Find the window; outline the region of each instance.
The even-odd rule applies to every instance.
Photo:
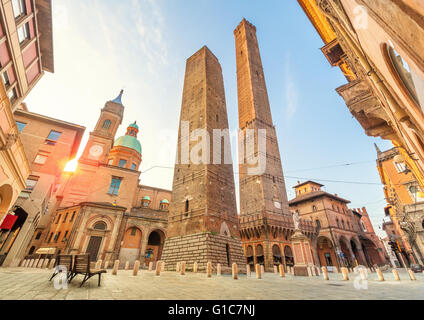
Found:
[[[61,216],[61,214],[59,214],[57,220],[56,219],[56,224],[58,224],[60,220]]]
[[[35,246],[32,246],[29,251],[28,253],[29,255],[33,254],[33,253],[35,250]]]
[[[68,216],[68,212],[67,212],[64,217],[63,222],[64,224],[66,221]]]
[[[131,236],[135,236],[136,234],[136,230],[137,229],[133,228],[131,230]]]
[[[29,24],[28,22],[26,23],[18,29],[18,33],[19,43],[21,44],[26,40],[30,38],[29,28]]]
[[[61,232],[59,232],[55,235],[54,240],[56,242],[58,242]]]
[[[117,195],[119,190],[120,185],[122,181],[122,178],[118,177],[112,177],[112,178],[110,186],[108,193],[113,195]]]
[[[16,90],[17,89],[13,88],[11,90],[7,92],[7,95],[10,101],[13,103],[17,97]]]
[[[406,168],[406,163],[402,162],[394,162],[395,167],[398,173],[402,173],[406,171],[407,167]]]
[[[68,231],[65,231],[65,233],[63,239],[63,240],[67,240]]]
[[[186,199],[185,204],[185,212],[188,212],[189,210],[189,201],[190,200]]]
[[[324,254],[327,266],[333,266],[332,259],[331,260],[331,255],[330,253],[326,253]]]
[[[101,221],[100,221],[96,223],[95,224],[93,228],[93,229],[98,230],[106,230],[107,226],[105,222]]]
[[[313,206],[312,209],[313,207],[313,212],[316,212],[317,210],[317,208],[314,204]]]
[[[73,221],[76,213],[75,210],[72,214],[70,221],[71,223]]]
[[[408,64],[393,47],[387,46],[388,53],[392,66],[398,77],[400,81],[407,90],[411,98],[423,109],[424,107],[424,81]]]
[[[134,163],[132,163],[131,168],[131,170],[136,170],[136,164]]]
[[[109,129],[111,125],[111,121],[107,119],[107,120],[104,121],[102,127],[102,129]]]
[[[21,133],[23,129],[24,129],[27,124],[22,122],[16,121],[16,122],[18,128],[18,132]]]
[[[40,232],[38,232],[35,238],[35,240],[39,240],[41,237],[42,233]]]
[[[56,141],[57,142],[61,135],[61,132],[55,131],[56,130],[51,130],[47,138],[46,139],[46,143],[51,145],[55,145]]]
[[[122,168],[124,168],[126,166],[127,160],[123,159],[120,159],[119,162],[118,166]]]
[[[6,88],[10,86],[10,82],[7,71],[5,71],[2,73],[1,74],[2,81]]]
[[[32,191],[35,187],[36,183],[37,184],[39,177],[31,176],[26,180],[26,186],[25,191]]]
[[[52,232],[49,237],[48,242],[51,242],[53,236],[53,232]]]
[[[346,221],[342,220],[342,228],[345,229],[345,222]]]
[[[12,0],[12,3],[14,15],[15,19],[19,18],[20,16],[25,15],[26,11],[25,2],[24,0]]]
[[[337,227],[340,228],[339,220],[337,219],[336,218]]]
[[[39,164],[45,164],[48,158],[46,155],[38,154],[37,155],[35,159],[34,158],[34,163]]]

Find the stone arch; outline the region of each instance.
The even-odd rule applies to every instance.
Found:
[[[258,244],[256,247],[256,255],[257,263],[259,264],[263,264],[265,263],[264,258],[264,249],[262,244]]]
[[[327,237],[323,235],[322,235],[317,238],[317,253],[320,264],[322,266],[330,267],[337,266],[337,258],[333,242]]]
[[[3,184],[0,188],[0,201],[1,199],[0,206],[0,214],[6,213],[8,210],[11,204],[11,202],[13,198],[13,187],[8,184]]]
[[[148,235],[146,249],[144,254],[145,256],[145,263],[153,262],[158,261],[161,259],[162,252],[165,239],[166,238],[165,233],[161,228],[154,228],[156,229],[151,229]]]
[[[245,253],[247,264],[252,265],[254,265],[254,254],[253,247],[250,245],[249,244],[246,248],[246,253]]]
[[[294,259],[293,252],[291,246],[287,245],[285,245],[284,248],[284,259],[286,266],[294,266]]]
[[[231,233],[228,227],[228,226],[225,221],[223,222],[222,223],[220,229],[220,235],[229,236],[227,237],[231,236]]]
[[[102,222],[106,223],[107,227],[106,231],[107,230],[112,230],[113,228],[113,222],[111,218],[107,216],[101,215],[96,215],[94,216],[89,218],[86,225],[87,225],[88,228],[94,229],[94,225],[98,222]]]
[[[350,241],[348,241],[346,237],[342,235],[342,236],[339,237],[339,247],[341,252],[340,254],[340,258],[344,265],[344,266],[349,267],[354,267],[354,265],[352,261],[351,249],[350,246]]]
[[[278,265],[282,264],[282,256],[280,246],[278,244],[274,244],[272,247],[273,261],[274,265]]]

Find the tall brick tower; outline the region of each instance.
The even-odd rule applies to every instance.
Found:
[[[245,146],[239,140],[239,146],[244,149],[239,160],[243,160],[239,166],[240,192],[240,213],[241,233],[248,263],[253,264],[259,263],[264,265],[266,270],[271,270],[274,264],[286,263],[284,258],[288,255],[287,251],[291,249],[289,239],[294,230],[292,218],[289,209],[285,184],[276,133],[273,123],[256,33],[256,27],[244,19],[234,31],[236,46],[237,80],[239,121],[239,127],[245,138],[248,130],[254,133],[254,140],[243,138]],[[265,164],[264,170],[248,174],[250,170],[258,164],[248,164],[252,157],[257,157],[261,155],[260,142],[258,131],[265,128],[266,137],[263,141],[266,145],[266,154],[262,154]],[[255,153],[249,156],[248,149],[248,143],[253,143]]]
[[[235,262],[240,266],[245,265],[239,231],[239,224],[236,206],[233,170],[231,159],[231,153],[225,157],[224,149],[230,153],[229,141],[223,137],[214,135],[214,129],[228,130],[228,123],[223,80],[221,67],[217,59],[209,49],[205,46],[187,60],[182,102],[178,143],[177,160],[174,171],[172,198],[168,221],[167,238],[165,242],[162,258],[166,265],[167,270],[174,270],[178,261],[186,261],[190,268],[194,262],[198,262],[199,270],[205,269],[208,261],[212,262],[214,266],[219,262],[224,268],[229,267]],[[199,142],[209,139],[210,148],[198,150]],[[203,155],[203,161],[196,162],[189,154]],[[204,137],[193,139],[193,133],[204,131]],[[216,155],[221,151],[220,160]]]

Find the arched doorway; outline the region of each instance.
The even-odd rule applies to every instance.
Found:
[[[9,226],[5,226],[5,229],[0,229],[0,266],[2,265],[8,254],[14,242],[18,236],[21,229],[27,219],[28,215],[21,207],[17,207],[14,212],[14,215],[9,215],[4,219],[10,219],[11,222]]]
[[[351,268],[354,267],[352,260],[351,254],[347,242],[346,238],[342,237],[339,240],[340,248],[341,252],[340,256],[341,260],[345,267]]]
[[[98,221],[94,223],[93,228],[93,234],[91,235],[85,252],[88,253],[92,262],[97,261],[99,255],[99,251],[102,243],[103,238],[103,234],[107,229],[107,224],[103,221]]]
[[[332,267],[337,266],[337,260],[336,255],[332,241],[326,237],[322,236],[320,236],[317,240],[317,252],[319,260],[321,267],[323,266],[328,267]]]
[[[286,266],[289,266],[293,267],[294,265],[294,259],[291,247],[287,245],[284,248],[284,252],[285,262]]]
[[[273,261],[274,265],[278,265],[282,264],[282,257],[280,247],[276,244],[274,244],[272,248],[273,257]]]
[[[354,239],[351,239],[350,243],[352,250],[352,251],[355,256],[356,261],[356,265],[366,265],[366,261],[363,261],[363,260],[360,254],[359,250],[359,246]]]
[[[372,241],[368,239],[362,237],[361,242],[362,250],[363,250],[368,266],[380,265],[382,262],[380,256],[378,252],[378,249]]]
[[[250,244],[246,249],[246,256],[247,264],[251,265],[252,267],[254,264],[254,257],[253,248]]]
[[[160,260],[163,248],[164,240],[165,242],[165,237],[164,233],[160,230],[156,229],[149,234],[148,241],[146,248],[145,255],[145,263],[147,264],[150,262],[154,262]]]
[[[264,253],[263,246],[260,244],[258,244],[256,248],[256,255],[257,263],[263,265],[264,265]]]
[[[122,245],[120,251],[120,261],[129,261],[130,265],[133,265],[138,258],[139,258],[142,238],[142,233],[140,229],[136,227],[131,227],[126,230],[123,238]]]

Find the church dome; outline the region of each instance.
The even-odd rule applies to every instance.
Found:
[[[139,129],[138,125],[134,122],[128,126],[126,135],[122,136],[115,140],[114,145],[114,147],[119,146],[127,147],[136,151],[141,155],[142,151],[141,145],[137,138],[137,134],[139,130]]]
[[[149,196],[145,196],[141,199],[144,200],[151,200]]]
[[[159,202],[161,203],[168,203],[170,202],[166,199],[164,199]]]

